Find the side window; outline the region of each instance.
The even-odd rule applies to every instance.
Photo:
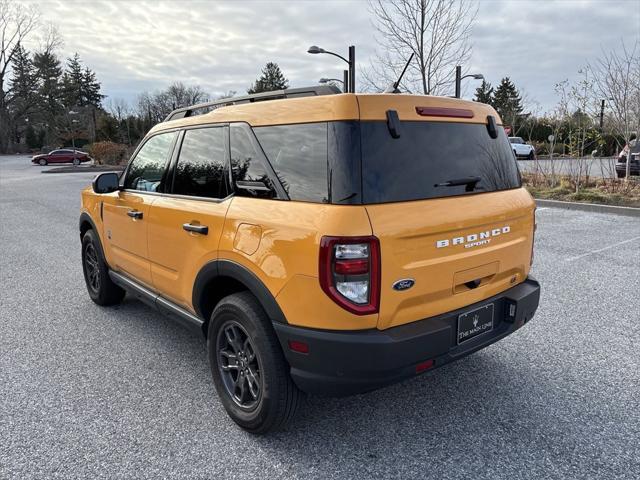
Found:
[[[143,145],[129,166],[124,182],[124,188],[129,189],[154,192],[158,190],[165,167],[169,159],[177,132],[154,135]]]
[[[276,198],[275,188],[269,178],[268,172],[265,163],[266,159],[253,137],[250,128],[243,124],[230,124],[230,144],[231,164],[234,182],[243,181],[263,182],[271,189],[267,190],[254,190],[236,189],[237,196],[245,196],[265,198]]]
[[[225,144],[226,140],[225,129],[220,127],[204,128],[186,130],[175,170],[172,193],[177,194],[221,199],[226,197],[228,193]]]
[[[278,177],[292,200],[296,200],[321,203],[328,203],[327,156],[327,123],[312,123],[308,124],[285,125],[254,128],[254,132]]]

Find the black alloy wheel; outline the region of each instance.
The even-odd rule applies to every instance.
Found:
[[[237,322],[233,320],[226,321],[219,331],[216,344],[219,370],[223,383],[228,394],[238,406],[244,410],[253,410],[259,402],[262,394],[261,361],[246,330]]]
[[[101,284],[100,277],[100,272],[97,253],[93,243],[87,243],[85,247],[84,263],[85,273],[87,280],[87,285],[95,294],[99,293]]]

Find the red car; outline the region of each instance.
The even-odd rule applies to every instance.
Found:
[[[44,166],[50,163],[72,163],[77,166],[78,164],[92,160],[88,153],[71,149],[59,149],[51,151],[47,154],[36,155],[32,157],[32,163]]]

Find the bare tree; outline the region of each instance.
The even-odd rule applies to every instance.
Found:
[[[123,122],[124,122],[126,130],[126,140],[128,145],[131,145],[131,137],[130,118],[132,114],[131,108],[127,101],[121,98],[117,98],[113,99],[109,99],[106,103],[107,110],[117,121],[119,131]]]
[[[139,116],[147,119],[149,126],[162,121],[171,111],[177,108],[193,105],[207,101],[210,96],[199,86],[187,86],[180,82],[176,82],[164,90],[154,93],[144,92],[138,96],[137,105]]]
[[[370,0],[370,9],[375,18],[374,23],[377,33],[376,38],[380,48],[374,56],[369,67],[362,71],[365,84],[369,89],[382,90],[395,81],[408,58],[413,52],[415,56],[401,84],[406,89],[432,95],[443,94],[454,82],[455,65],[464,65],[471,55],[471,45],[469,40],[473,23],[476,17],[478,9],[474,0]]]
[[[17,46],[21,44],[30,33],[37,27],[39,20],[39,12],[33,7],[26,7],[19,3],[15,3],[11,0],[0,0],[0,152],[7,152],[9,140],[9,125],[10,121],[7,102],[8,102],[7,93],[5,86],[6,79],[9,71],[9,67],[17,51]]]
[[[630,145],[631,134],[639,134],[640,126],[640,40],[636,40],[632,47],[627,47],[623,41],[619,50],[615,51],[605,52],[593,64],[589,64],[588,69],[592,72],[594,80],[594,92],[607,102],[613,112],[608,123],[612,128],[613,132],[623,137],[626,145]],[[630,171],[630,155],[628,155],[626,166],[626,180],[629,181]]]

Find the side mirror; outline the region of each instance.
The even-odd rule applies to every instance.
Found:
[[[95,177],[92,183],[92,187],[94,192],[100,194],[110,193],[119,190],[119,177],[117,173],[113,172],[107,172],[99,174]]]

